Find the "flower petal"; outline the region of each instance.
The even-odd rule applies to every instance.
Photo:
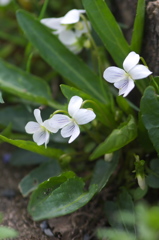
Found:
[[[53,117],[48,120],[50,127],[56,129],[60,129],[62,128],[71,122],[71,120],[67,115],[61,114],[55,114]]]
[[[129,73],[132,78],[132,79],[136,80],[145,78],[151,74],[153,73],[145,66],[140,64],[137,65],[132,69],[129,71]]]
[[[80,10],[74,9],[72,10],[71,10],[65,15],[61,21],[61,24],[73,24],[79,21],[80,19],[80,15],[81,13],[85,13],[85,10]]]
[[[66,29],[66,26],[61,25],[61,20],[64,18],[62,17],[60,18],[47,18],[41,19],[41,20],[40,22],[46,26],[52,29],[53,29],[57,30],[56,31],[52,33],[57,34],[58,34]]]
[[[0,5],[3,6],[4,6],[10,3],[12,1],[10,0],[0,0]]]
[[[40,126],[37,122],[31,121],[27,123],[25,127],[25,131],[30,134],[32,134],[39,130],[40,128]]]
[[[80,125],[86,124],[90,122],[95,119],[96,115],[95,114],[92,110],[82,109],[78,109],[80,110],[76,112],[74,116],[75,121]]]
[[[70,100],[70,101],[68,105],[68,112],[71,117],[73,117],[75,113],[79,110],[82,104],[83,100],[81,97],[77,96],[73,96]]]
[[[36,141],[37,145],[41,145],[45,143],[45,147],[46,146],[49,140],[49,136],[50,136],[49,132],[44,130],[44,129],[41,128],[41,129],[33,134],[33,139],[35,143]]]
[[[34,111],[34,115],[37,122],[41,125],[43,122],[42,123],[41,113],[39,109],[35,109]]]
[[[117,67],[109,67],[104,71],[103,76],[105,80],[111,83],[117,82],[122,80],[126,80],[127,78],[126,72],[122,69]]]
[[[129,79],[121,81],[115,83],[114,86],[119,89],[119,95],[123,95],[123,97],[126,97],[129,93],[134,87],[135,86],[134,82],[130,77]]]
[[[123,67],[126,72],[129,72],[134,66],[138,64],[140,57],[139,55],[134,52],[130,52],[126,58],[125,59],[123,63]]]
[[[75,32],[74,32],[70,30],[66,30],[61,32],[60,33],[58,37],[61,42],[65,45],[71,45],[77,42],[77,38]]]
[[[43,124],[44,127],[49,131],[53,133],[56,133],[59,129],[60,128],[55,128],[50,125],[50,120],[48,119],[49,120],[45,120]]]
[[[78,125],[73,122],[70,123],[61,130],[61,133],[62,137],[66,138],[71,136],[71,137],[68,142],[69,143],[73,142],[79,135],[80,134],[80,130]]]

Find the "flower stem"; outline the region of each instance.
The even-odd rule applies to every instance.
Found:
[[[33,45],[29,42],[26,48],[26,52],[28,49],[28,52],[30,52],[28,56],[28,59],[26,65],[26,71],[29,72],[30,72],[31,67],[31,63],[33,55],[33,51],[31,51],[31,46]],[[45,1],[41,10],[38,18],[39,20],[42,19],[45,13],[47,6],[49,2],[49,0],[45,0]]]
[[[155,80],[154,79],[152,75],[149,75],[149,78],[152,83],[153,81],[153,83],[156,88],[156,89],[158,92],[159,94],[159,87]],[[148,68],[148,66],[146,62],[143,57],[140,57],[140,58],[144,65]]]
[[[64,113],[68,115],[68,112],[64,110],[57,110],[52,114],[50,115],[50,119],[52,117],[56,114],[60,113]]]

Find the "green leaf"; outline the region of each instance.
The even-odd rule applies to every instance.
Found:
[[[28,13],[20,9],[17,13],[17,17],[19,24],[23,30],[29,40],[39,51],[41,55],[46,61],[50,65],[60,74],[65,78],[69,80],[75,86],[81,89],[85,92],[89,94],[93,97],[103,102],[106,102],[109,106],[109,98],[106,99],[103,95],[100,86],[100,80],[98,76],[93,72],[89,68],[81,59],[71,52],[60,42],[56,36],[52,34],[49,30],[36,19]]]
[[[135,139],[137,135],[137,131],[136,124],[134,118],[130,115],[127,121],[121,124],[118,129],[113,130],[111,134],[106,138],[106,140],[97,147],[91,156],[91,160],[92,160],[101,156],[105,154],[106,153],[110,153],[115,151],[123,147]]]
[[[65,153],[63,151],[59,149],[51,148],[48,147],[47,149],[43,146],[39,146],[35,143],[30,141],[18,140],[16,140],[10,139],[2,135],[0,135],[0,140],[4,141],[5,142],[9,143],[20,148],[34,152],[48,157],[54,158],[58,158],[63,154]]]
[[[145,91],[143,96],[141,100],[141,112],[142,118],[144,125],[148,132],[150,139],[153,144],[154,147],[158,154],[159,152],[159,120],[158,122],[159,116],[159,103],[157,95],[154,88],[151,86],[149,86]]]
[[[18,236],[18,232],[13,229],[3,226],[0,226],[0,239],[13,238],[17,237]]]
[[[148,185],[149,186],[156,189],[159,188],[159,159],[152,159],[150,163],[150,166],[151,170],[146,179],[146,181]]]
[[[51,159],[50,158],[39,154],[35,153],[22,149],[16,149],[12,154],[10,160],[10,164],[14,166],[28,166],[40,164],[46,162],[47,162]]]
[[[75,211],[84,205],[92,198],[98,188],[94,185],[92,185],[88,192],[87,192],[83,190],[84,186],[84,183],[81,178],[76,177],[62,174],[61,176],[57,177],[50,178],[49,181],[47,181],[39,185],[39,186],[33,193],[30,200],[28,208],[29,213],[30,213],[35,221],[44,219],[56,217],[68,214]]]
[[[37,188],[39,184],[45,181],[51,177],[57,176],[61,173],[61,169],[57,161],[55,160],[49,160],[51,161],[42,164],[38,167],[30,172],[28,175],[23,178],[19,184],[19,188],[21,192],[24,197],[28,195],[31,192]]]
[[[1,60],[0,61],[0,80],[1,90],[2,90],[20,97],[28,100],[42,104],[44,104],[48,105],[50,101],[56,108],[56,104],[52,99],[50,90],[46,82],[45,82],[41,79],[23,71],[16,67]]]
[[[88,105],[94,110],[97,115],[97,118],[105,125],[109,127],[114,127],[115,123],[115,119],[114,114],[111,110],[110,112],[110,108],[107,108],[104,104],[97,100],[93,98],[89,95],[80,90],[76,89],[78,88],[71,87],[63,84],[61,85],[60,85],[62,93],[64,94],[64,96],[70,100],[70,98],[76,95],[82,97],[84,101],[85,100],[89,100],[93,101],[93,103],[89,102]],[[112,104],[113,106],[113,103]]]
[[[145,0],[138,0],[138,2],[137,7],[135,20],[132,34],[131,45],[131,49],[136,52],[139,53],[140,53],[141,48],[142,44],[143,36],[144,25],[145,17]]]
[[[119,219],[118,219],[123,225],[126,232],[131,233],[133,231],[136,236],[136,230],[135,221],[136,223],[135,214],[135,209],[133,201],[131,196],[127,191],[126,189],[123,189],[118,198],[117,205],[118,203],[119,215]],[[131,213],[131,220],[132,226],[130,229],[130,225],[128,221],[129,219],[127,221],[124,217],[125,216],[124,213],[126,212]],[[122,215],[123,213],[123,216]]]
[[[95,184],[98,186],[98,192],[100,192],[102,188],[106,185],[110,177],[115,170],[117,166],[119,157],[119,152],[117,152],[113,154],[112,159],[110,162],[105,162],[107,161],[101,160],[97,161],[93,174],[90,185]]]
[[[99,228],[97,231],[97,235],[100,240],[107,239],[109,238],[111,240],[120,240],[118,239],[127,240],[134,240],[136,239],[134,235],[132,233],[128,233],[124,231],[116,229],[104,228]]]
[[[113,15],[104,0],[83,0],[83,4],[85,9],[86,9],[88,16],[95,30],[98,34],[106,48],[116,63],[119,67],[122,67],[122,64],[125,58],[128,54],[130,52],[130,48],[127,42],[124,37],[122,32]]]
[[[2,98],[2,93],[0,91],[0,103],[4,103],[3,96]]]

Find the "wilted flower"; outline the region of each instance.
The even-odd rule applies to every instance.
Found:
[[[9,4],[11,1],[12,0],[0,0],[0,6],[4,6]]]
[[[137,80],[145,78],[151,74],[152,72],[145,66],[141,64],[138,64],[139,60],[140,60],[140,56],[134,52],[130,52],[123,62],[123,66],[124,70],[120,68],[116,67],[108,67],[104,72],[103,76],[105,80],[111,83],[114,83],[114,86],[119,89],[119,95],[123,95],[125,98],[129,93],[134,87],[136,85],[134,84],[134,80]]]
[[[58,35],[59,40],[71,51],[77,54],[78,53],[82,50],[83,46],[82,42],[82,36],[83,34],[88,32],[88,30],[85,22],[84,21],[80,21],[80,14],[85,13],[85,10],[81,10],[73,9],[74,10],[70,10],[64,17],[56,18],[46,18],[41,20],[41,23],[54,30],[53,33],[53,34]],[[90,23],[88,22],[89,27],[90,27]]]
[[[70,100],[68,107],[68,112],[70,116],[70,117],[66,115],[62,114],[56,114],[51,118],[48,120],[50,125],[50,127],[59,128],[57,129],[62,129],[61,132],[62,137],[66,138],[69,137],[70,137],[69,141],[68,142],[70,143],[74,141],[79,135],[80,134],[80,130],[79,125],[83,125],[88,123],[92,121],[96,116],[94,112],[92,110],[88,109],[81,108],[82,102],[83,104],[83,100],[81,97],[77,96],[73,96]]]
[[[43,122],[41,116],[40,110],[39,109],[35,109],[34,111],[34,115],[37,122],[31,121],[26,124],[25,129],[27,133],[32,134],[33,134],[33,140],[38,144],[36,145],[41,145],[45,143],[45,147],[46,147],[49,141],[50,133],[51,132],[55,133],[59,130],[54,128],[53,128],[48,124],[48,120],[47,120]]]

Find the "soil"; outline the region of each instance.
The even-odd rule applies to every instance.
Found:
[[[44,221],[34,222],[29,214],[28,215],[27,208],[29,198],[24,198],[21,194],[18,188],[19,181],[32,169],[28,168],[19,168],[12,166],[8,163],[5,163],[3,159],[4,154],[8,153],[10,151],[6,143],[1,144],[0,161],[0,210],[3,214],[3,221],[1,225],[6,226],[13,228],[19,232],[19,237],[13,239],[20,240],[81,240],[96,240],[95,233],[95,229],[100,226],[104,226],[104,219],[103,214],[99,205],[99,200],[100,196],[96,197],[93,201],[88,204],[75,213],[65,216]]]

